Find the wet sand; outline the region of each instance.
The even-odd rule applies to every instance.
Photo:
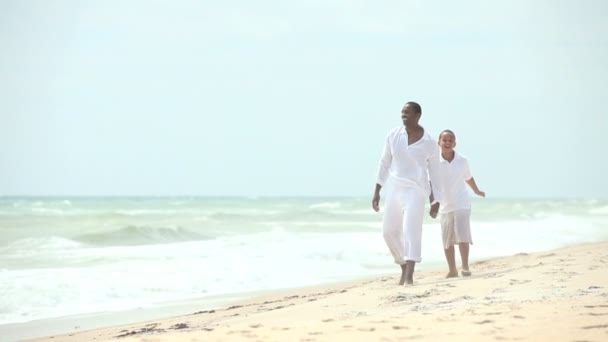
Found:
[[[417,271],[414,286],[398,286],[398,270],[396,266],[395,276],[310,288],[278,292],[214,310],[197,311],[188,315],[46,337],[35,341],[343,341],[387,341],[424,340],[478,341],[499,340],[544,341],[608,341],[608,241],[530,254],[523,253],[512,256],[471,263],[472,276],[445,279],[446,271]]]

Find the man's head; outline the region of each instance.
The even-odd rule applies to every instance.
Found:
[[[421,107],[418,103],[409,101],[403,107],[401,112],[401,116],[403,123],[406,127],[414,127],[418,126],[418,122],[421,116],[421,111],[422,113]]]
[[[440,134],[438,143],[441,148],[442,152],[452,152],[456,146],[456,140],[455,133],[448,129],[444,129]]]

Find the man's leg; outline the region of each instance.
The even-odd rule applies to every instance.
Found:
[[[401,266],[401,277],[398,285],[404,285],[406,277],[405,258],[403,228],[403,210],[399,198],[393,191],[387,194],[385,202],[385,208],[383,224],[383,236],[388,247],[396,263]]]
[[[398,285],[404,285],[407,279],[408,270],[407,268],[407,264],[405,263],[400,265],[401,267],[401,276]]]
[[[415,268],[416,262],[411,260],[407,260],[406,262],[405,273],[405,283],[408,285],[413,285],[413,276]]]
[[[425,195],[420,189],[412,188],[408,188],[405,197],[405,209],[403,221],[405,236],[405,250],[406,270],[406,284],[410,285],[413,284],[413,276],[415,268],[415,263],[421,261],[421,251],[422,229],[424,212]]]

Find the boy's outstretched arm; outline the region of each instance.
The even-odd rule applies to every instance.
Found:
[[[485,197],[485,192],[480,190],[477,185],[473,177],[469,178],[471,179],[466,180],[466,182],[476,195],[483,197]]]

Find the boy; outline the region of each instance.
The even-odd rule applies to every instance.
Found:
[[[449,269],[447,278],[458,277],[458,272],[456,266],[454,245],[458,243],[462,264],[461,276],[471,276],[468,263],[469,251],[469,246],[472,242],[470,223],[471,202],[465,183],[471,188],[476,195],[485,197],[485,193],[479,189],[470,171],[467,159],[455,152],[456,140],[454,131],[446,129],[440,133],[438,142],[441,152],[438,174],[442,181],[442,202],[439,211],[441,215],[441,224],[444,250]],[[436,217],[437,211],[431,211],[431,216]]]

